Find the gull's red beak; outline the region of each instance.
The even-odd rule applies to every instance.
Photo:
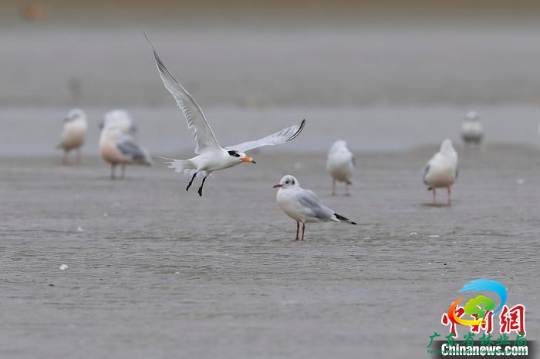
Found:
[[[284,186],[281,184],[277,184],[272,187],[274,188],[280,188]]]

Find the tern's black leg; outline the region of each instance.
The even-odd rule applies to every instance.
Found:
[[[186,191],[188,191],[192,184],[197,174],[198,173],[194,173],[193,176],[190,181],[186,189]]]
[[[202,183],[199,189],[198,190],[199,195],[202,197],[202,193],[203,187],[205,183],[205,181],[208,176],[208,175],[204,177],[202,181]]]

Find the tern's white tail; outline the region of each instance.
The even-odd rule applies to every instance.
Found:
[[[163,159],[169,161],[164,163],[168,164],[168,168],[170,168],[179,173],[192,174],[195,169],[196,171],[196,167],[191,160],[181,160],[166,158],[162,157]]]

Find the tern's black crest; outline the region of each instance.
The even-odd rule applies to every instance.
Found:
[[[240,157],[240,156],[237,151],[233,150],[229,150],[228,152],[230,156],[236,157]]]

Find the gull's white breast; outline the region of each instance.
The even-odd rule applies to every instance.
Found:
[[[84,144],[86,135],[87,127],[86,121],[83,119],[77,119],[76,121],[69,122],[64,125],[64,131],[62,136],[61,147],[66,150],[69,150],[81,147]]]
[[[478,141],[482,138],[483,134],[483,126],[481,122],[477,121],[465,121],[462,125],[462,135],[465,141]]]
[[[447,187],[451,186],[455,181],[457,164],[455,160],[445,157],[439,153],[429,162],[429,169],[426,174],[425,181],[428,185],[434,188]]]
[[[297,199],[297,191],[290,189],[279,189],[276,196],[277,202],[281,209],[290,217],[297,221],[302,222],[308,223],[313,222],[320,222],[320,220],[310,215],[309,211],[304,208]]]
[[[352,158],[353,158],[352,154],[349,150],[345,148],[341,148],[330,153],[328,157],[327,164],[327,170],[334,179],[338,181],[345,182],[350,182],[352,175],[354,167]]]
[[[127,164],[132,162],[130,159],[123,155],[121,151],[117,147],[115,143],[113,137],[102,134],[100,141],[100,149],[103,159],[108,162],[114,164]]]

